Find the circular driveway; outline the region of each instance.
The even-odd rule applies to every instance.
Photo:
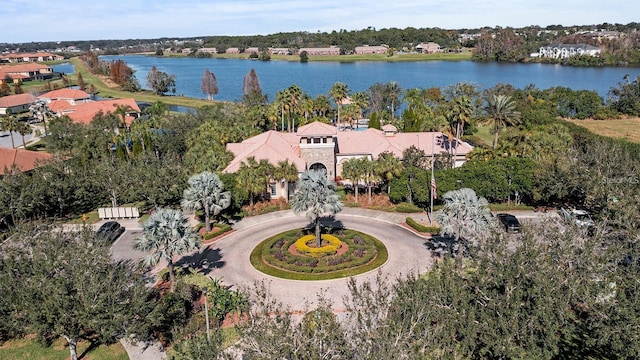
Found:
[[[305,217],[292,214],[243,228],[228,235],[210,245],[205,255],[211,265],[211,270],[208,275],[222,280],[224,284],[240,289],[251,289],[263,281],[271,296],[293,311],[300,311],[317,305],[317,294],[322,294],[335,305],[334,310],[340,311],[343,303],[342,299],[349,294],[347,278],[340,279],[313,281],[287,280],[270,276],[256,270],[250,263],[250,254],[256,245],[268,237],[296,227],[301,228],[310,223]],[[430,250],[426,247],[426,239],[393,222],[352,214],[336,214],[335,220],[341,222],[344,227],[369,234],[377,238],[385,244],[389,253],[388,261],[380,268],[367,273],[355,276],[358,284],[368,281],[373,283],[379,272],[383,275],[392,279],[411,273],[423,273],[431,267],[433,261]]]

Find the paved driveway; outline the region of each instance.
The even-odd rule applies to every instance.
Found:
[[[348,294],[347,279],[340,279],[316,281],[307,281],[287,280],[268,276],[256,270],[250,263],[249,256],[254,247],[266,238],[286,230],[307,225],[309,221],[303,216],[295,216],[291,213],[285,213],[280,217],[241,229],[217,241],[210,246],[206,257],[212,267],[209,276],[222,279],[223,283],[241,289],[252,288],[256,282],[264,282],[274,298],[293,311],[305,310],[309,306],[317,305],[317,294],[322,293],[335,305],[334,311],[342,311],[342,298]],[[388,249],[389,259],[380,269],[381,273],[392,278],[411,273],[424,273],[433,263],[431,252],[426,245],[426,239],[391,221],[353,214],[337,214],[336,220],[342,222],[345,227],[367,233],[381,240]],[[373,281],[378,273],[378,269],[374,271],[356,276],[357,282]]]

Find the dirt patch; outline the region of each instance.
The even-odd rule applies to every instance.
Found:
[[[590,131],[599,135],[616,138],[621,138],[633,142],[640,143],[640,132],[634,130],[640,127],[640,117],[624,117],[620,119],[597,120],[589,119],[581,120],[569,119],[565,119],[566,121],[586,128]]]

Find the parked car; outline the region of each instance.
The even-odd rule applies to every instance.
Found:
[[[107,221],[99,228],[96,234],[96,239],[98,239],[112,243],[116,241],[118,237],[124,233],[125,229],[122,225],[115,221]]]
[[[505,213],[500,213],[496,215],[504,227],[507,233],[519,233],[521,229],[521,225],[518,219],[513,215]]]

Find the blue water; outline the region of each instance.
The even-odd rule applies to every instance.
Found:
[[[73,74],[75,71],[74,66],[70,63],[61,63],[63,64],[53,65],[52,68],[54,72],[59,72],[65,74]]]
[[[147,88],[146,75],[153,65],[159,70],[176,76],[176,94],[196,98],[206,98],[200,89],[202,75],[207,68],[216,75],[219,91],[214,99],[235,101],[242,99],[242,87],[244,75],[254,68],[261,82],[262,90],[272,101],[277,92],[296,84],[305,92],[314,97],[321,94],[327,95],[331,86],[337,82],[345,82],[352,91],[364,91],[376,83],[398,82],[402,89],[415,88],[444,87],[461,82],[474,83],[484,90],[500,83],[510,84],[519,89],[533,83],[539,89],[561,86],[579,90],[594,90],[605,99],[609,90],[623,80],[626,73],[633,79],[640,75],[640,68],[606,67],[573,67],[557,65],[538,64],[484,63],[468,61],[451,62],[437,61],[413,62],[359,62],[351,63],[329,62],[309,62],[263,61],[236,59],[208,59],[161,57],[138,55],[122,56],[101,56],[105,60],[123,59],[133,70],[143,88]]]

